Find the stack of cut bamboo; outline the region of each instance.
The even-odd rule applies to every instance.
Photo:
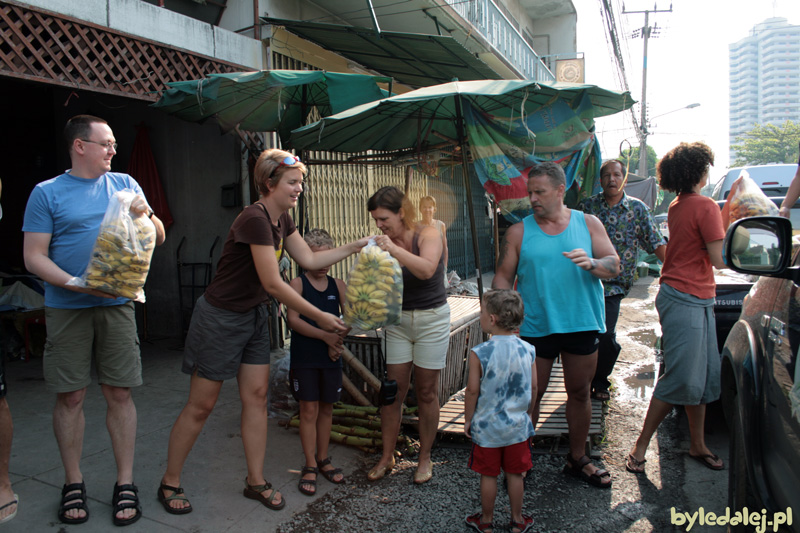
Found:
[[[360,406],[336,403],[333,410],[333,424],[331,428],[331,441],[342,444],[350,445],[371,453],[380,450],[383,444],[381,432],[381,421],[378,407],[370,406]],[[399,434],[397,444],[403,453],[413,453],[413,443],[406,435]],[[295,415],[289,422],[289,427],[300,427],[299,415]],[[404,408],[403,415],[416,415],[417,407]]]

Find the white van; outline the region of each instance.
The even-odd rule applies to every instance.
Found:
[[[781,197],[785,196],[789,186],[798,168],[798,164],[772,164],[766,165],[750,166],[731,168],[715,186],[712,195],[713,200],[725,200],[729,194],[732,183],[738,178],[743,170],[747,171],[749,175],[769,197]]]

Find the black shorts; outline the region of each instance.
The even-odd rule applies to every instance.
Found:
[[[340,400],[342,385],[342,367],[329,367],[327,368],[299,368],[290,370],[290,381],[292,394],[296,401],[319,401],[332,404]]]
[[[531,344],[536,348],[536,358],[555,359],[562,352],[577,355],[590,355],[597,351],[599,346],[599,335],[598,331],[585,331],[559,334],[553,334],[541,337],[526,337],[522,336],[521,339]]]

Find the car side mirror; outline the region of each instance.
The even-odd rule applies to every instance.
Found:
[[[797,277],[797,269],[789,269],[792,253],[792,229],[790,220],[782,217],[766,216],[757,216],[738,220],[729,225],[723,245],[723,258],[727,267],[735,271],[748,274],[763,275],[793,279]]]

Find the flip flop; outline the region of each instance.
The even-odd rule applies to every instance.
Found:
[[[716,471],[724,469],[724,464],[716,454],[711,453],[703,455],[695,455],[688,453],[689,457],[699,462],[708,468]],[[717,465],[713,463],[719,462],[721,463]]]
[[[9,507],[16,504],[17,507],[14,512],[4,518],[0,519],[0,524],[6,523],[11,520],[16,516],[19,509],[19,496],[16,494],[13,495],[14,499],[8,503],[0,507],[0,511]]]
[[[635,458],[632,454],[628,454],[626,465],[626,471],[636,474],[640,474],[645,473],[644,463],[648,462],[644,459],[640,461]]]

